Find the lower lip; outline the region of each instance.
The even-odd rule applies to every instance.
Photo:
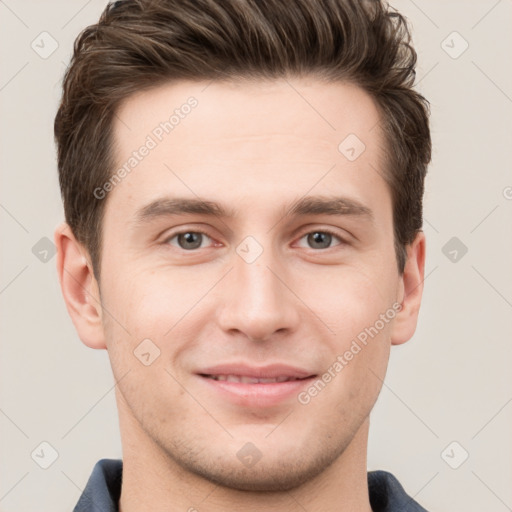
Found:
[[[222,396],[237,405],[247,407],[270,407],[278,405],[294,396],[296,397],[302,390],[313,382],[316,377],[311,377],[306,379],[287,381],[279,383],[246,383],[215,380],[207,377],[199,376],[203,382]]]

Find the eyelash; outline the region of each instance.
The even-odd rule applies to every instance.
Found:
[[[326,251],[335,247],[339,245],[346,245],[347,243],[344,239],[340,237],[337,233],[329,229],[325,228],[305,232],[297,239],[300,240],[306,236],[313,233],[321,233],[328,234],[337,239],[340,243],[334,246],[329,247],[324,249],[318,249],[308,248],[314,251]],[[213,241],[214,239],[206,232],[202,230],[198,229],[189,229],[176,232],[166,238],[163,242],[164,245],[170,245],[170,241],[180,235],[188,233],[192,233],[201,234],[209,238]],[[188,250],[177,247],[185,252],[189,252],[191,253],[197,251],[199,249],[192,249]]]

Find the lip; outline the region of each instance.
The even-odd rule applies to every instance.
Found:
[[[203,375],[234,375],[245,376],[255,378],[275,378],[283,376],[300,379],[310,377],[313,373],[304,369],[284,364],[274,364],[256,367],[243,364],[224,364],[206,368],[200,370],[196,373]]]
[[[258,367],[241,364],[226,364],[202,369],[196,373],[203,383],[223,400],[226,400],[238,406],[263,408],[275,406],[287,401],[293,396],[297,396],[302,389],[310,384],[318,376],[302,368],[281,364],[275,364]],[[213,380],[209,375],[213,376],[226,375],[234,375],[260,379],[286,377],[297,380],[272,383],[247,383]]]

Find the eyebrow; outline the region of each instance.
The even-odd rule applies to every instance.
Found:
[[[135,214],[135,224],[145,224],[162,217],[175,215],[194,214],[224,218],[233,218],[237,216],[237,212],[233,209],[228,209],[218,203],[197,198],[169,197],[162,197],[153,201],[139,209]],[[289,207],[285,216],[330,215],[334,216],[341,215],[364,217],[372,221],[374,217],[372,210],[354,199],[343,197],[308,196],[293,202]]]

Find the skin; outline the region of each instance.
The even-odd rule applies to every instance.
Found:
[[[114,126],[117,161],[120,167],[156,127],[192,95],[199,104],[108,194],[104,220],[100,284],[95,280],[86,249],[77,242],[66,223],[55,229],[60,282],[67,307],[81,340],[92,349],[107,349],[115,378],[124,463],[121,511],[204,511],[371,511],[368,495],[366,457],[370,413],[383,384],[391,346],[410,340],[416,327],[423,286],[425,239],[421,231],[407,249],[408,258],[403,275],[398,272],[393,240],[392,206],[389,188],[382,176],[385,160],[378,111],[372,98],[357,86],[346,83],[327,84],[313,77],[246,83],[173,82],[130,97],[120,106]],[[351,345],[353,340],[395,304],[403,304],[400,311],[307,405],[292,396],[270,407],[246,406],[229,401],[195,374],[196,369],[239,360],[253,366],[280,363],[301,367],[320,377]],[[144,223],[135,222],[136,211],[162,196],[192,198],[216,202],[235,212],[233,217],[186,214],[161,216]],[[365,205],[372,215],[289,214],[291,203],[307,196],[342,196]],[[367,149],[352,163],[337,148],[349,133],[356,134]],[[143,339],[151,339],[161,355],[146,367],[133,353]],[[264,251],[250,264],[236,250],[247,235],[253,237]],[[207,233],[198,249],[181,249],[176,231],[193,232],[199,230]],[[262,456],[251,468],[242,464],[236,453],[250,441]],[[307,235],[327,229],[336,234],[322,249]]]

